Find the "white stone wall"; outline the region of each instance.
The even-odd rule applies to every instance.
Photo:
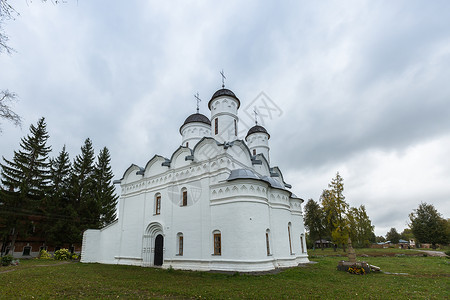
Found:
[[[233,141],[237,139],[238,126],[239,120],[237,114],[237,107],[238,103],[236,99],[227,96],[223,96],[214,99],[211,103],[210,107],[211,111],[211,136],[215,139],[220,142],[229,142]],[[215,133],[216,119],[218,117],[218,134]]]
[[[268,141],[269,137],[269,135],[264,133],[253,133],[246,138],[246,141],[250,150],[251,154],[254,155],[254,151],[252,150],[256,150],[256,154],[263,154],[267,161],[270,163],[269,150],[270,150]]]
[[[218,146],[216,140],[209,138],[196,141],[197,145],[188,145],[194,152],[194,160],[185,160],[186,156],[192,155],[191,150],[184,147],[178,148],[170,158],[170,167],[161,165],[166,159],[160,156],[155,156],[147,163],[145,170],[133,164],[125,173],[121,181],[122,193],[119,202],[119,220],[104,229],[85,231],[83,239],[82,262],[94,262],[148,266],[154,265],[155,237],[160,234],[164,237],[163,268],[204,270],[255,271],[270,270],[279,267],[294,266],[301,262],[308,262],[307,254],[301,250],[300,237],[304,237],[304,230],[300,199],[292,197],[289,191],[271,187],[266,181],[251,179],[238,179],[231,181],[226,180],[233,169],[246,168],[265,176],[270,176],[269,165],[264,159],[263,164],[252,166],[250,149],[241,141],[237,141],[230,147]],[[235,122],[237,111],[237,101],[224,97],[219,97],[212,102],[212,125],[215,116],[220,117],[223,122]],[[222,245],[222,255],[214,255],[213,242],[213,233],[216,229],[221,232]],[[200,137],[192,132],[183,132],[183,141],[191,141]],[[183,234],[183,255],[178,255],[178,234]],[[181,206],[183,188],[188,191],[188,206]],[[155,200],[158,193],[161,197],[161,207],[160,214],[156,214]],[[270,233],[270,254],[267,255],[266,232]],[[266,141],[256,142],[252,145],[261,148]],[[290,222],[290,228],[292,252],[290,251],[288,228]],[[236,137],[232,135],[225,135],[227,142]],[[283,185],[281,171],[279,177],[275,179]],[[185,126],[184,131],[192,127]]]

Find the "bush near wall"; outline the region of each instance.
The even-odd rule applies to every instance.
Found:
[[[9,266],[13,260],[14,259],[12,255],[6,255],[2,257],[1,258],[1,265],[4,266]]]

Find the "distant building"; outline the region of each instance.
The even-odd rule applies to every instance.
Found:
[[[238,139],[238,110],[241,103],[237,96],[230,90],[224,88],[215,92],[208,104],[211,114],[211,120],[198,112],[189,116],[180,127],[181,145],[169,158],[156,155],[143,167],[132,164],[120,179],[121,193],[119,204],[119,219],[103,229],[84,231],[81,261],[128,265],[172,267],[176,269],[242,271],[264,271],[282,267],[289,267],[308,262],[302,211],[303,200],[290,191],[291,186],[285,183],[280,168],[270,165],[269,146],[270,135],[264,127],[257,124],[248,130],[245,141]]]

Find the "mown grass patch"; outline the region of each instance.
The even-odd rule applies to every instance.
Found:
[[[113,298],[166,298],[183,299],[187,298],[228,299],[239,299],[326,298],[339,298],[348,299],[357,297],[366,299],[407,298],[446,299],[450,298],[449,291],[450,268],[449,259],[436,257],[381,256],[364,258],[368,263],[376,265],[391,273],[406,273],[410,275],[389,275],[381,273],[372,273],[363,276],[353,275],[336,270],[337,263],[342,257],[327,256],[310,259],[318,263],[285,270],[277,274],[255,276],[254,275],[227,274],[146,268],[126,266],[74,263],[58,264],[46,267],[37,267],[43,264],[37,260],[24,262],[12,272],[0,273],[1,295],[5,298]]]

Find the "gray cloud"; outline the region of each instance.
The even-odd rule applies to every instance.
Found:
[[[168,3],[140,2],[112,3],[105,1],[76,1],[57,6],[35,2],[28,5],[19,1],[16,5],[22,16],[5,26],[11,37],[11,45],[19,51],[11,56],[0,55],[0,88],[7,88],[19,93],[20,101],[14,108],[26,120],[22,130],[5,123],[0,143],[0,155],[10,158],[31,123],[35,123],[40,116],[46,116],[55,156],[65,143],[73,159],[85,139],[90,136],[96,149],[106,146],[111,150],[113,170],[118,178],[132,162],[142,166],[156,153],[169,157],[180,143],[179,127],[187,116],[195,111],[194,93],[199,92],[202,99],[200,111],[208,116],[207,101],[221,84],[219,72],[223,67],[227,76],[226,85],[238,95],[244,109],[262,90],[281,108],[282,114],[264,123],[271,135],[272,162],[280,166],[298,195],[316,200],[338,169],[346,181],[347,200],[354,206],[365,205],[374,223],[382,231],[394,226],[403,226],[409,212],[423,199],[435,204],[448,218],[448,189],[441,179],[450,177],[450,168],[442,165],[447,153],[437,151],[448,145],[450,122],[450,86],[450,22],[447,13],[450,5],[447,1],[353,2],[344,4],[337,2],[245,2],[209,3],[201,1]],[[252,123],[241,109],[242,127]]]

